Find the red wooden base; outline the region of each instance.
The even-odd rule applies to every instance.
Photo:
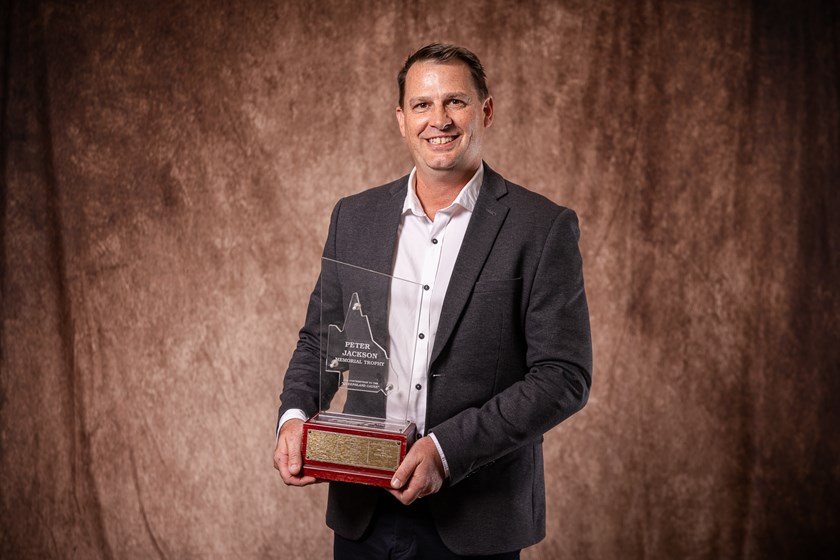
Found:
[[[354,425],[350,422],[337,423],[320,421],[317,416],[305,423],[302,443],[303,475],[326,480],[390,487],[391,478],[415,439],[416,428],[414,424],[408,424],[399,431],[368,427],[376,422],[358,422],[366,426]]]
[[[371,485],[387,488],[391,487],[391,480],[393,476],[393,472],[383,474],[375,473],[355,472],[340,470],[336,467],[315,467],[304,464],[303,470],[304,476],[312,476],[318,479],[322,480],[344,482]]]

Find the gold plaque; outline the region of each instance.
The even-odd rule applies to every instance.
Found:
[[[307,433],[306,460],[325,462],[343,465],[396,471],[399,465],[401,446],[400,441],[310,429]]]

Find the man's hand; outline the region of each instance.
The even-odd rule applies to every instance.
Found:
[[[315,483],[316,479],[310,476],[302,476],[302,461],[301,450],[303,430],[303,421],[296,419],[292,419],[285,422],[281,429],[274,454],[274,466],[279,472],[285,484],[292,486],[304,486]]]
[[[444,469],[436,447],[430,437],[423,437],[414,444],[395,473],[391,483],[392,488],[389,492],[405,505],[409,505],[417,499],[433,494],[439,491],[443,483],[444,477]]]

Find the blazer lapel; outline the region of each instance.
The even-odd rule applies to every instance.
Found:
[[[475,283],[494,244],[498,233],[510,209],[497,201],[508,192],[504,179],[485,164],[485,175],[473,213],[454,267],[448,289],[444,299],[431,359],[430,365],[434,364],[449,339],[474,287]]]
[[[370,216],[371,224],[370,231],[371,235],[369,239],[365,240],[370,251],[368,267],[372,270],[388,274],[392,274],[393,260],[401,214],[405,198],[408,175],[390,184],[387,190],[388,196],[381,201],[375,212]]]
[[[362,307],[369,319],[371,328],[375,334],[375,341],[387,348],[388,342],[388,311],[390,287],[389,277],[392,272],[392,265],[401,213],[404,202],[407,182],[407,177],[403,177],[387,186],[382,198],[367,219],[363,233],[364,239],[353,240],[357,245],[354,249],[357,253],[358,259],[354,264],[381,274],[366,275],[364,281],[357,280],[357,284],[367,287],[365,301]],[[344,294],[346,301],[359,288],[351,286],[351,290]]]

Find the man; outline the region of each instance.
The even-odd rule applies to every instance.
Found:
[[[586,404],[591,382],[591,340],[578,243],[579,231],[575,213],[504,179],[482,162],[482,145],[495,113],[479,58],[464,48],[432,43],[410,56],[399,74],[398,124],[416,166],[409,176],[341,200],[333,211],[324,256],[415,280],[430,287],[428,333],[421,333],[414,380],[421,396],[410,412],[421,434],[394,475],[391,489],[330,482],[327,523],[335,532],[335,558],[518,558],[520,550],[545,537],[545,498],[542,448],[543,434]],[[274,463],[287,485],[304,486],[316,481],[301,474],[302,421],[317,411],[319,288],[311,296],[305,325],[285,378]],[[398,327],[398,312],[389,309],[389,330]]]

